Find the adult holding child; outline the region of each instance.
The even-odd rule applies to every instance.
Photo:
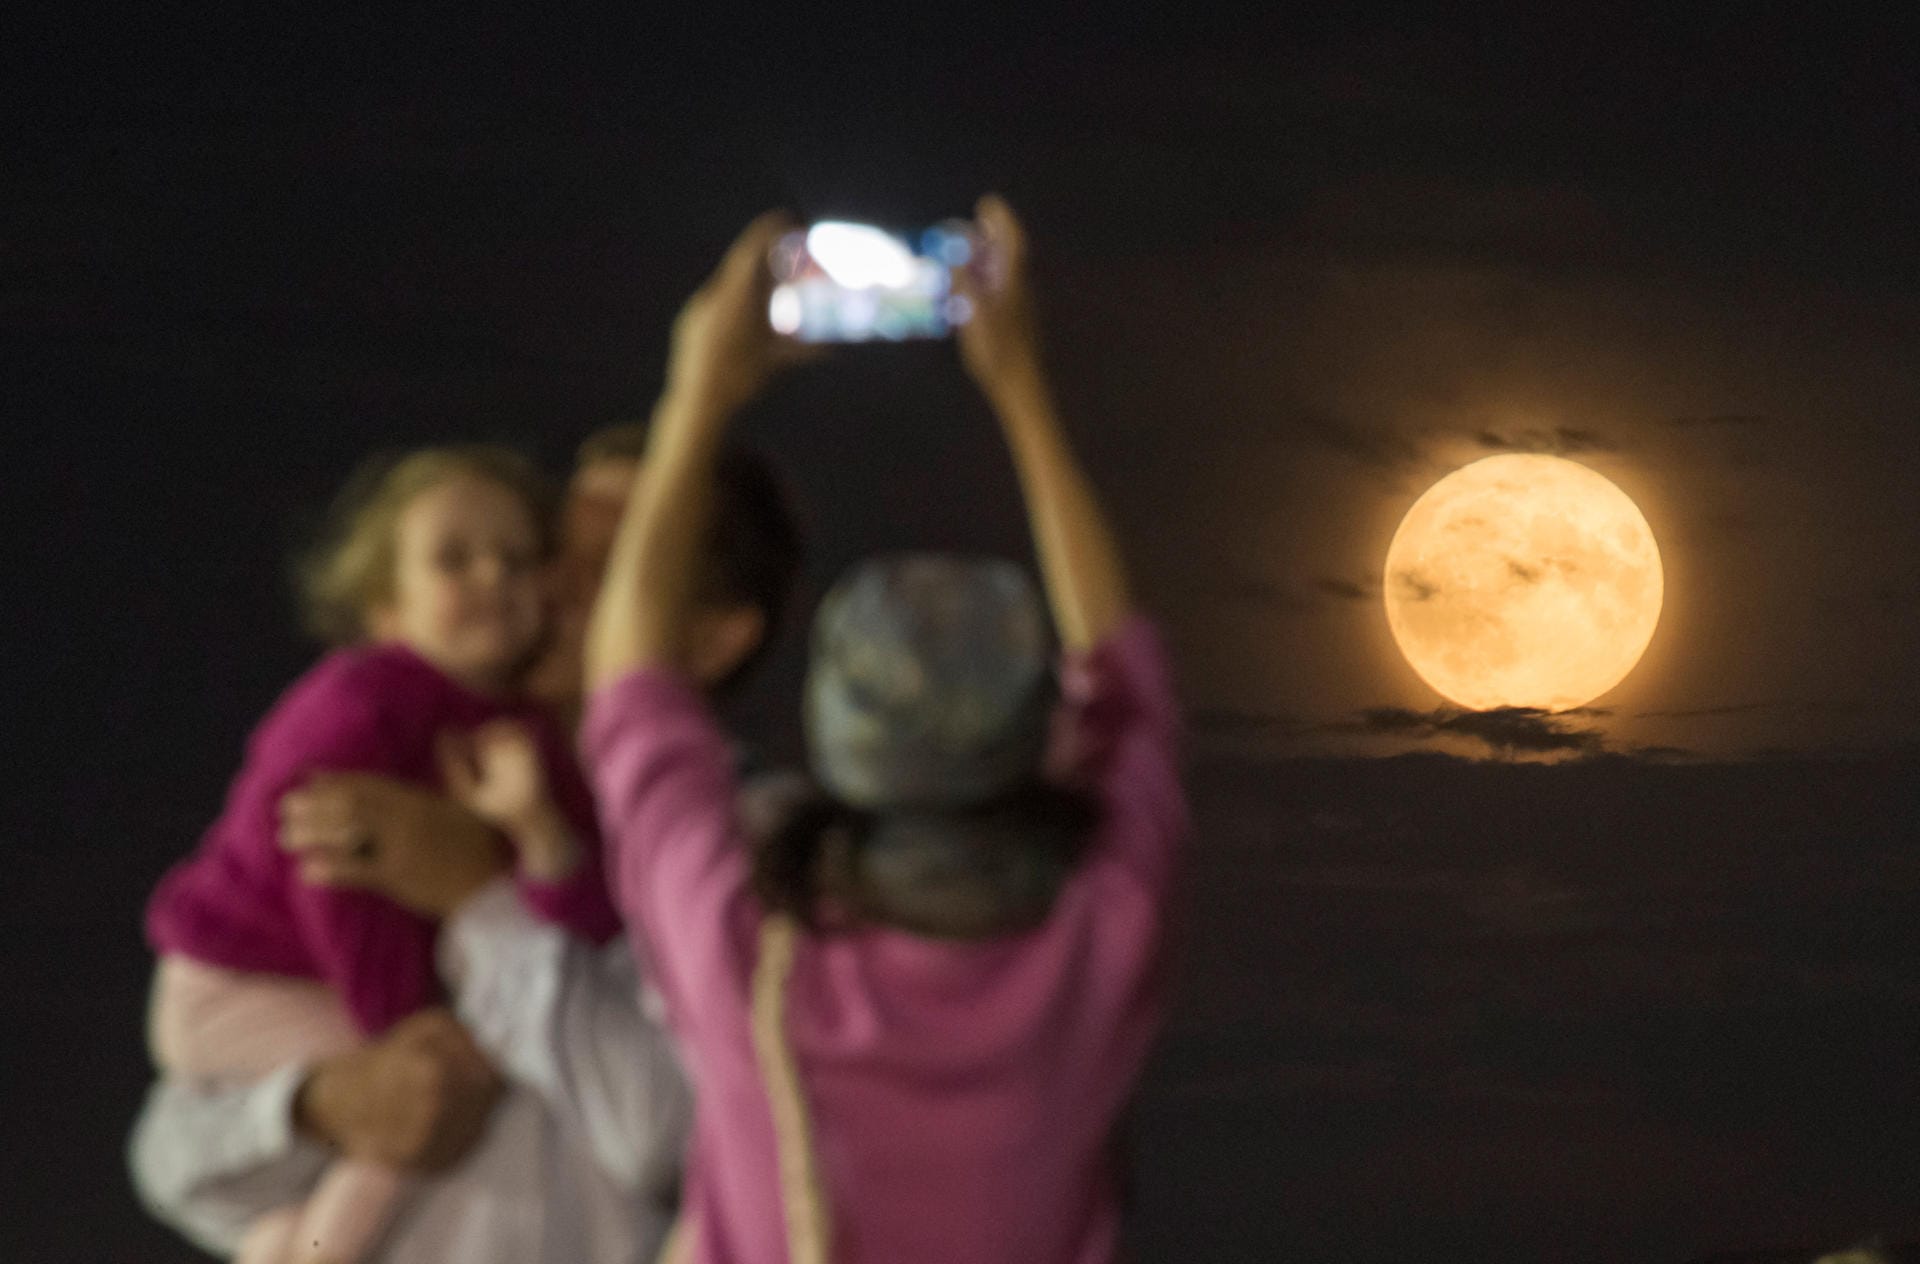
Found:
[[[542,612],[549,506],[507,493],[536,483],[522,461],[495,449],[452,449],[415,455],[359,481],[341,501],[339,531],[313,573],[327,633],[346,645],[282,702],[254,745],[235,803],[200,855],[169,879],[153,909],[162,949],[210,944],[220,968],[165,959],[154,1016],[164,1073],[141,1116],[131,1153],[137,1187],[151,1210],[203,1246],[253,1264],[306,1258],[386,1264],[483,1264],[484,1260],[627,1264],[653,1256],[671,1200],[687,1111],[687,1090],[663,1034],[640,1010],[629,954],[602,946],[617,927],[590,839],[591,807],[565,737],[579,711],[579,633],[644,442],[644,425],[601,430],[584,442],[559,529],[558,606]],[[722,692],[750,669],[781,611],[799,563],[798,531],[774,473],[755,455],[736,451],[723,464],[717,529],[704,554],[695,675]],[[399,922],[405,944],[355,929],[317,939],[352,963],[340,979],[402,1013],[446,993],[455,1005],[353,1028],[329,995],[289,974],[300,962],[259,956],[267,927],[289,921],[282,958],[314,940],[288,908]],[[571,784],[576,830],[552,825],[548,783]],[[351,862],[360,882],[335,882],[331,862]],[[513,686],[540,696],[495,704],[489,699]],[[390,1194],[397,1180],[415,1190],[403,1207]],[[477,663],[495,673],[461,686]]]
[[[761,839],[741,822],[725,740],[688,672],[689,617],[715,462],[729,421],[800,350],[767,328],[768,250],[787,225],[777,216],[756,220],[681,314],[646,457],[646,478],[625,516],[588,634],[585,748],[600,804],[614,895],[699,1089],[676,1259],[703,1261],[1102,1261],[1119,1249],[1111,1135],[1156,1030],[1168,890],[1186,815],[1175,766],[1175,709],[1157,636],[1133,610],[1114,538],[1059,428],[1039,355],[1022,228],[1005,202],[989,197],[977,209],[992,274],[960,276],[974,315],[958,334],[962,358],[994,409],[1017,466],[1059,640],[1072,758],[1050,779],[1043,764],[1054,675],[1045,669],[1036,603],[1005,566],[948,558],[887,559],[856,571],[822,606],[808,681],[808,741],[821,795]],[[1038,842],[1064,872],[1055,891],[1045,881],[1023,929],[972,916],[982,860],[1032,855]]]

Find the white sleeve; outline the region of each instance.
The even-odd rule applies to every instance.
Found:
[[[215,1085],[187,1079],[163,1078],[150,1089],[129,1141],[128,1158],[134,1188],[148,1212],[202,1249],[223,1257],[232,1255],[250,1224],[263,1214],[306,1198],[332,1157],[330,1149],[299,1134],[292,1123],[292,1102],[309,1069],[293,1064],[248,1083]]]
[[[677,1183],[682,1152],[691,1121],[691,1096],[670,1039],[656,1016],[643,1012],[637,976],[625,938],[599,949],[535,918],[505,879],[493,883],[443,925],[438,942],[440,971],[454,997],[457,1014],[507,1077],[542,1096],[562,1127],[583,1139],[605,1175],[639,1194],[670,1194]]]

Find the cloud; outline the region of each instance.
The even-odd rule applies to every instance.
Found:
[[[1249,576],[1229,579],[1224,583],[1199,590],[1198,595],[1209,601],[1222,600],[1240,605],[1259,606],[1278,614],[1297,615],[1324,608],[1323,598],[1333,598],[1342,602],[1369,602],[1379,599],[1379,584],[1368,577],[1351,578],[1324,575],[1315,577],[1307,587],[1299,587],[1277,580]]]
[[[1617,445],[1594,431],[1578,427],[1557,426],[1550,428],[1529,428],[1502,432],[1489,429],[1478,430],[1473,437],[1475,442],[1486,449],[1517,450],[1569,456],[1584,453],[1618,451]]]
[[[1580,708],[1558,713],[1527,707],[1504,707],[1478,711],[1443,707],[1427,713],[1393,706],[1362,710],[1354,722],[1333,727],[1338,730],[1429,739],[1446,736],[1462,737],[1477,741],[1499,754],[1567,752],[1584,755],[1601,754],[1605,749],[1604,735],[1597,729],[1575,725],[1564,718],[1570,716],[1601,716],[1609,713],[1600,709]]]
[[[1440,589],[1438,584],[1419,572],[1411,570],[1396,571],[1390,578],[1398,594],[1404,599],[1415,601],[1427,601],[1438,595]]]
[[[1312,608],[1313,602],[1286,585],[1277,581],[1247,577],[1231,580],[1219,594],[1228,602],[1265,606],[1282,613],[1300,613]]]
[[[1338,577],[1322,576],[1315,579],[1313,588],[1324,594],[1346,601],[1371,601],[1378,596],[1378,586],[1370,579],[1355,581]]]
[[[1301,427],[1313,440],[1371,470],[1392,473],[1423,467],[1429,463],[1426,454],[1417,443],[1388,429],[1364,426],[1323,412],[1312,412],[1300,417]]]
[[[1645,745],[1633,747],[1628,753],[1633,759],[1657,763],[1669,763],[1688,762],[1700,758],[1699,753],[1687,748],[1669,745]]]
[[[1195,733],[1237,736],[1255,735],[1292,736],[1312,730],[1313,726],[1302,725],[1295,717],[1282,713],[1265,712],[1227,707],[1202,707],[1189,711],[1186,718],[1188,726]]]

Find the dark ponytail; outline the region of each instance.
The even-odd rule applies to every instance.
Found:
[[[787,913],[809,929],[820,929],[823,909],[834,907],[843,914],[852,862],[873,828],[873,815],[840,802],[817,789],[788,808],[757,843],[753,854],[752,885],[767,911]]]
[[[1030,929],[1046,919],[1060,886],[1083,855],[1099,819],[1094,803],[1081,793],[1036,780],[986,803],[962,811],[867,811],[844,804],[817,790],[791,805],[765,832],[754,852],[753,887],[768,911],[785,912],[810,929],[841,928],[860,923],[880,923],[930,937],[971,940]]]

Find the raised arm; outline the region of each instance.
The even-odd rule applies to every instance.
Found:
[[[801,358],[805,351],[773,332],[766,315],[772,280],[767,263],[769,249],[790,223],[782,214],[761,215],[737,238],[712,276],[688,301],[675,322],[665,390],[654,411],[644,461],[645,476],[630,499],[610,553],[606,577],[590,617],[585,648],[586,685],[589,692],[643,667],[688,668],[687,633],[696,580],[696,564],[710,509],[713,468],[727,424],[782,364]]]
[[[1100,644],[1132,610],[1126,577],[1114,537],[1092,489],[1061,430],[1039,352],[1038,329],[1028,280],[1026,234],[1009,206],[995,195],[979,202],[975,215],[986,241],[989,276],[965,269],[957,284],[973,305],[973,317],[958,330],[962,360],[990,402],[1008,443],[1021,486],[1054,620],[1067,650],[1084,650]]]

